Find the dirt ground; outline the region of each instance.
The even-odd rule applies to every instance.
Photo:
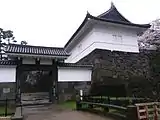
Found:
[[[92,114],[88,112],[84,112],[73,110],[60,108],[59,106],[55,105],[52,105],[48,106],[32,106],[24,107],[23,110],[24,120],[115,120],[112,118],[108,118],[104,116],[100,116],[95,114]]]

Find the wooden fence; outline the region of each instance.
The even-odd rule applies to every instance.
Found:
[[[156,120],[160,119],[160,103],[158,102],[154,102],[150,103],[143,103],[135,104],[137,108],[137,112],[138,120]]]

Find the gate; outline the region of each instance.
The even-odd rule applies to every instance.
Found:
[[[20,76],[20,87],[21,97],[20,95],[22,105],[40,104],[49,103],[51,100],[52,85],[51,74],[52,74],[51,71],[35,70],[33,71],[23,71],[21,75]]]

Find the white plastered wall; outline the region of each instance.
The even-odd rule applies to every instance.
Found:
[[[91,81],[91,75],[92,71],[91,69],[83,68],[58,68],[58,82],[74,82],[87,81]]]
[[[83,38],[70,52],[71,55],[70,55],[66,61],[66,62],[75,63],[81,59],[86,56],[94,50],[97,49],[102,49],[114,51],[118,51],[131,52],[138,53],[139,51],[138,43],[137,38],[138,40],[137,33],[136,29],[129,28],[125,27],[109,25],[105,26],[101,25],[95,25],[93,29],[85,36]],[[114,40],[113,35],[122,36],[122,40],[121,42]]]
[[[0,82],[16,82],[16,66],[0,66]]]

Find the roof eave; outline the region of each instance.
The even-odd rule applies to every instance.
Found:
[[[58,68],[72,68],[83,69],[87,69],[92,70],[93,68],[93,66],[58,66]]]
[[[58,66],[58,68],[70,68],[83,69],[87,69],[92,70],[94,68],[92,67],[79,66],[73,67],[75,66]]]
[[[71,37],[67,43],[65,44],[64,48],[68,48],[67,47],[72,40],[73,38],[74,40],[74,38],[84,26],[88,20],[88,19],[90,15],[87,11],[87,14],[84,20],[77,30],[76,31]]]
[[[6,66],[12,66],[10,67],[14,66],[13,67],[17,66],[17,61],[11,60],[0,60],[0,65],[1,67]]]
[[[94,66],[91,64],[84,64],[70,63],[59,63],[58,66],[60,68],[83,68],[92,69]]]
[[[101,18],[95,17],[91,15],[90,16],[89,15],[90,19],[97,20],[105,22],[107,22],[119,24],[130,26],[133,26],[142,28],[146,28],[146,29],[151,27],[151,25],[149,24],[138,24],[128,23],[116,21],[103,19]]]
[[[6,55],[10,56],[19,57],[27,57],[40,58],[48,58],[53,59],[57,58],[62,59],[67,59],[69,55],[59,56],[61,55],[45,55],[33,54],[29,54],[15,53],[11,53],[7,52]]]

